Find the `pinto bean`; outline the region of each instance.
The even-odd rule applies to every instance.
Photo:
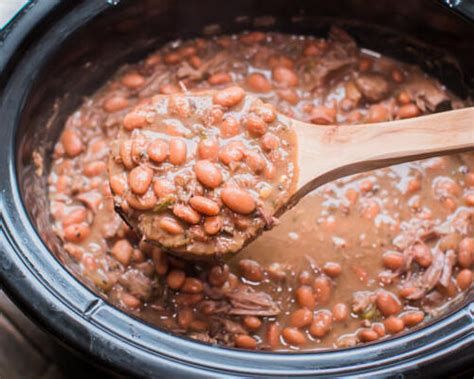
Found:
[[[268,325],[266,336],[268,345],[272,348],[277,348],[280,344],[280,327],[278,323],[277,322],[273,322]]]
[[[132,192],[138,195],[142,195],[147,192],[152,180],[153,176],[153,170],[147,167],[143,166],[134,167],[130,172],[128,176],[128,183]]]
[[[78,243],[82,242],[83,241],[88,238],[91,232],[91,230],[88,224],[86,223],[82,223],[78,224],[74,224],[70,225],[64,229],[64,239],[69,242]]]
[[[80,154],[84,150],[84,145],[79,135],[75,130],[71,129],[66,129],[62,134],[61,141],[65,151],[68,156],[72,158]]]
[[[85,166],[83,170],[85,176],[92,177],[100,175],[106,171],[107,167],[106,163],[102,161],[95,161],[91,162],[86,165]]]
[[[263,278],[263,272],[259,263],[253,260],[249,259],[242,259],[239,263],[239,268],[244,278],[253,282],[260,282]]]
[[[162,85],[159,90],[159,93],[162,94],[168,95],[175,94],[180,92],[180,89],[176,86],[172,84],[168,83],[163,85]]]
[[[179,222],[175,219],[171,217],[165,216],[160,219],[159,224],[160,228],[164,230],[166,232],[173,235],[178,235],[184,233],[184,229]]]
[[[397,114],[400,119],[410,118],[415,117],[420,115],[421,113],[420,109],[419,109],[415,104],[411,103],[402,106],[399,108]]]
[[[262,323],[262,322],[258,317],[252,316],[246,316],[245,318],[244,316],[243,322],[246,327],[251,330],[257,330],[261,327]]]
[[[186,205],[180,204],[178,204],[173,207],[173,214],[177,217],[181,219],[189,224],[198,224],[200,221],[201,217],[199,213],[197,212],[192,208]]]
[[[471,238],[467,237],[460,241],[458,248],[458,263],[460,267],[464,268],[468,268],[472,265],[474,254],[474,238]]]
[[[267,151],[270,151],[275,150],[279,147],[280,143],[279,138],[275,135],[272,133],[268,132],[263,135],[261,140],[262,148]]]
[[[225,138],[229,138],[238,135],[240,131],[240,122],[234,117],[230,115],[224,119],[220,125],[220,133],[221,137]]]
[[[245,91],[240,87],[234,86],[235,87],[230,87],[220,91],[216,92],[213,97],[213,102],[218,105],[225,107],[231,107],[236,105],[240,103],[244,99],[245,95]]]
[[[346,304],[342,303],[338,303],[333,306],[332,311],[333,317],[335,321],[346,321],[349,317],[349,310]]]
[[[153,208],[156,204],[157,203],[157,199],[153,191],[147,191],[144,195],[138,196],[131,194],[127,195],[126,198],[127,203],[134,209],[139,210],[149,210]]]
[[[181,328],[187,329],[194,318],[193,311],[190,307],[186,306],[186,307],[181,308],[178,312],[177,318],[178,324]]]
[[[277,95],[283,100],[287,102],[292,105],[296,105],[299,101],[299,97],[297,93],[294,89],[288,88],[286,89],[282,89],[277,91]]]
[[[203,225],[204,229],[205,232],[210,235],[214,235],[220,232],[223,226],[223,222],[222,217],[218,216],[213,216],[215,217],[206,217]]]
[[[243,334],[241,334],[236,336],[234,342],[235,342],[235,346],[241,348],[254,350],[257,346],[257,342],[253,337]]]
[[[128,99],[125,97],[120,95],[116,95],[105,100],[103,104],[103,108],[106,112],[111,113],[117,112],[124,109],[128,107]]]
[[[304,334],[296,328],[292,327],[287,327],[282,330],[282,335],[284,340],[290,345],[295,346],[299,346],[304,345],[307,341],[307,340]]]
[[[233,211],[239,214],[248,214],[252,213],[256,209],[256,205],[255,201],[248,191],[239,188],[229,187],[223,189],[221,193],[221,198],[224,204],[228,207]]]
[[[219,85],[226,84],[232,82],[232,78],[229,73],[223,72],[219,72],[212,74],[207,80],[209,84],[214,85]]]
[[[147,149],[147,153],[149,158],[153,161],[157,163],[161,163],[161,162],[165,161],[168,156],[169,152],[169,146],[168,142],[162,139],[155,139],[155,140],[151,142]]]
[[[391,316],[389,317],[383,321],[386,331],[391,334],[395,334],[401,332],[405,327],[405,325],[401,317]]]
[[[404,258],[403,254],[400,253],[395,251],[386,251],[382,256],[382,262],[384,266],[385,267],[392,270],[397,270],[403,266],[404,262]]]
[[[267,124],[257,115],[250,114],[246,120],[246,127],[249,132],[250,133],[255,136],[261,136],[265,134],[267,130]]]
[[[295,297],[297,302],[300,306],[305,307],[311,310],[315,307],[316,303],[314,294],[313,290],[310,286],[306,285],[301,285],[303,286],[298,287],[296,291],[295,292]]]
[[[316,338],[321,338],[325,336],[330,330],[332,326],[332,316],[331,312],[324,310],[316,312],[314,318],[309,330],[311,335]]]
[[[185,281],[186,277],[186,275],[184,271],[179,269],[174,269],[176,270],[171,270],[168,274],[166,280],[168,287],[174,290],[179,290],[183,285]]]
[[[166,179],[156,179],[153,185],[153,188],[154,192],[159,198],[163,198],[176,192],[176,188],[173,183]]]
[[[331,295],[332,290],[331,289],[331,284],[328,278],[323,276],[316,277],[313,283],[313,287],[315,291],[315,294],[316,298],[320,304],[326,304],[329,302]]]
[[[270,91],[271,89],[271,85],[267,78],[263,75],[259,73],[253,73],[246,77],[246,82],[248,86],[252,91],[257,92],[266,93]]]
[[[132,255],[133,248],[129,241],[125,239],[121,239],[117,241],[116,241],[111,250],[112,255],[121,263],[126,266],[130,263]]]
[[[79,206],[78,207],[74,207],[71,211],[67,212],[68,213],[64,212],[65,213],[61,220],[62,222],[63,228],[65,228],[73,224],[79,224],[85,221],[86,221],[87,215],[87,211],[85,207]]]
[[[204,287],[203,288],[203,283],[199,279],[190,277],[187,277],[184,282],[181,288],[181,291],[192,294],[197,294],[202,292]]]
[[[121,296],[121,300],[123,304],[127,307],[132,309],[136,309],[140,307],[141,306],[141,302],[137,297],[130,294],[126,292],[122,292]]]
[[[359,339],[363,342],[372,342],[377,340],[378,338],[379,340],[379,336],[375,330],[364,328],[359,331],[358,334]]]
[[[266,162],[262,155],[256,152],[252,152],[248,154],[246,158],[246,162],[250,169],[255,173],[260,173],[264,170],[266,166]]]
[[[128,131],[133,131],[131,130],[142,128],[149,124],[148,123],[148,122],[145,114],[139,112],[133,111],[131,111],[125,116],[123,120],[123,124],[124,128]]]
[[[136,89],[142,87],[145,82],[145,78],[143,76],[136,72],[130,72],[121,77],[121,82],[122,84],[131,89]]]
[[[169,159],[172,164],[177,165],[181,165],[185,163],[186,162],[187,152],[187,147],[185,142],[181,139],[178,138],[174,138],[170,140],[169,145]]]
[[[424,320],[424,313],[421,311],[407,311],[409,312],[405,312],[400,316],[405,326],[410,327],[411,327],[419,323]]]
[[[214,138],[208,138],[200,141],[197,148],[198,156],[200,159],[213,161],[217,160],[219,151],[219,145],[218,141]]]
[[[458,286],[461,291],[463,291],[467,289],[471,286],[473,279],[473,274],[471,270],[469,269],[462,269],[458,274],[456,278],[456,281]]]
[[[388,316],[398,314],[401,310],[402,306],[396,297],[392,293],[382,290],[377,293],[376,299],[376,303],[377,307],[381,312],[384,316]]]
[[[218,287],[222,287],[225,283],[227,280],[229,276],[229,267],[226,263],[222,265],[214,265],[210,271],[208,276],[208,280],[211,285]]]
[[[208,160],[199,160],[194,166],[194,171],[199,182],[205,186],[209,188],[216,188],[221,184],[223,179],[222,174],[219,168],[213,163]]]
[[[221,162],[229,166],[231,162],[237,162],[243,159],[245,146],[241,141],[232,141],[221,149],[219,153],[219,158]]]
[[[335,262],[326,262],[323,267],[323,272],[330,277],[334,278],[339,276],[342,272],[342,268],[341,265]]]
[[[299,81],[297,74],[291,69],[284,67],[280,66],[273,69],[272,74],[273,79],[278,83],[286,87],[294,87],[298,85]]]
[[[300,308],[291,313],[289,319],[289,324],[294,327],[299,328],[305,327],[310,325],[313,319],[313,315],[312,311],[307,308]]]
[[[120,159],[125,168],[130,169],[134,167],[134,163],[132,159],[132,140],[126,140],[121,143],[119,150],[119,153]]]
[[[215,216],[219,214],[220,208],[218,204],[214,201],[205,197],[201,196],[195,196],[190,199],[189,203],[194,209],[202,214],[209,216]]]

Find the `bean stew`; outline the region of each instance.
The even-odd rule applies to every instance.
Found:
[[[278,120],[273,106],[248,96],[241,87],[229,87],[213,93],[160,95],[144,101],[125,116],[117,141],[112,144],[109,172],[112,192],[115,196],[115,205],[126,221],[150,242],[190,257],[199,258],[236,252],[251,238],[256,236],[263,228],[270,229],[275,222],[273,215],[289,198],[296,174],[294,159],[295,137],[291,128]]]
[[[283,200],[293,181],[291,133],[270,118],[273,109],[302,121],[318,124],[354,124],[407,118],[466,105],[438,82],[415,67],[358,47],[355,41],[341,29],[333,27],[327,39],[256,31],[168,43],[139,63],[122,67],[107,83],[70,115],[55,147],[49,179],[50,208],[55,230],[67,252],[78,265],[81,279],[119,307],[163,329],[204,342],[251,350],[300,351],[347,347],[388,338],[444,314],[472,288],[474,255],[474,152],[413,162],[346,177],[318,188],[281,217],[277,226],[227,261],[190,261],[168,254],[167,250],[141,240],[114,211],[114,199],[127,211],[144,218],[149,235],[165,232],[169,245],[176,249],[186,237],[199,255],[222,247],[231,236],[238,249],[239,237],[275,222],[267,217],[265,210]],[[219,94],[212,104],[183,103],[181,94],[208,90]],[[259,97],[261,103],[248,103],[244,93]],[[192,122],[185,123],[180,112],[192,112]],[[166,105],[161,94],[172,95]]]

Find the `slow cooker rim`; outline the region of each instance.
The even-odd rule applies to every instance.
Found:
[[[105,310],[125,316],[128,324],[135,325],[141,329],[145,327],[149,333],[181,345],[186,349],[198,350],[207,355],[218,355],[223,359],[238,355],[238,359],[245,362],[256,361],[257,368],[266,362],[270,364],[261,374],[284,375],[293,374],[300,367],[306,368],[296,373],[300,375],[312,375],[318,368],[311,368],[320,356],[334,355],[337,359],[353,356],[369,356],[371,352],[378,359],[366,365],[354,365],[353,370],[369,369],[388,363],[379,373],[387,370],[397,358],[383,359],[383,347],[389,345],[402,347],[412,345],[418,337],[433,335],[437,331],[450,326],[454,323],[464,321],[465,326],[447,340],[454,352],[472,342],[472,317],[474,306],[472,299],[467,299],[462,307],[432,324],[393,339],[381,341],[374,344],[336,351],[311,352],[296,354],[242,352],[234,349],[209,346],[163,332],[141,322],[110,305],[87,288],[62,265],[46,247],[31,222],[23,203],[16,177],[15,139],[20,111],[8,113],[8,107],[21,93],[11,97],[5,95],[15,94],[11,84],[21,74],[22,62],[20,62],[11,75],[0,103],[0,108],[7,114],[5,126],[0,132],[2,141],[8,141],[7,148],[1,150],[0,158],[2,162],[9,162],[0,168],[1,178],[7,178],[0,186],[4,194],[2,201],[1,245],[5,253],[0,268],[0,275],[9,293],[31,313],[35,313],[39,306],[58,306],[57,300],[70,311],[72,302],[59,290],[64,290],[67,283],[74,283],[75,298],[88,298],[85,306],[80,309],[76,308],[76,318],[66,314],[69,322],[75,322],[82,326],[86,325],[90,328],[100,328],[93,321],[94,316]],[[186,364],[203,373],[210,374],[209,370],[220,370],[219,372],[237,372],[241,374],[256,374],[256,369],[236,365],[226,369],[223,365],[212,366],[208,359],[200,362],[191,357],[187,362],[167,355],[167,359],[176,359],[176,365]],[[48,14],[56,5],[52,3],[41,2],[32,7],[16,22],[18,30],[31,28],[42,14]],[[71,338],[67,330],[67,323],[54,325],[41,314],[41,323],[64,338]],[[48,260],[38,267],[21,251],[32,251],[31,247],[36,248],[37,254]],[[276,367],[276,362],[283,360],[299,367],[289,367],[290,372],[279,370],[272,373],[268,367]],[[420,350],[407,355],[406,367],[418,364],[416,358]],[[120,366],[120,359],[116,359],[113,347],[104,362],[109,364],[113,361]],[[108,340],[120,344],[121,338],[109,329]],[[321,374],[334,374],[343,372],[336,367],[336,371],[316,371]],[[142,346],[142,355],[151,353],[154,360],[158,358],[147,348]],[[92,353],[91,347],[82,345],[79,350]],[[16,28],[10,30],[8,38],[15,39]],[[27,296],[34,294],[35,303],[28,303]],[[33,279],[38,288],[27,282],[26,277]],[[104,339],[103,333],[94,330],[94,335]],[[436,349],[436,346],[427,345],[422,350]],[[48,288],[45,283],[46,278],[53,279]],[[21,233],[32,237],[30,241],[25,240]],[[103,6],[95,11],[104,11],[108,6]],[[6,59],[13,51],[7,50],[5,55]],[[55,282],[59,279],[64,281],[62,285]],[[444,349],[437,349],[438,354],[442,354]],[[134,350],[138,349],[139,345],[133,345]],[[12,273],[16,273],[18,277],[14,279]],[[25,284],[29,291],[25,293]],[[87,5],[80,5],[86,9]],[[134,366],[133,373],[137,373]]]

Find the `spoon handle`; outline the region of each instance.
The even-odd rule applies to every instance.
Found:
[[[394,164],[445,154],[466,151],[474,148],[474,107],[408,119],[374,124],[339,126],[320,126],[307,124],[293,120],[293,124],[298,137],[298,150],[299,176],[293,200],[297,200],[313,189],[325,183],[343,176],[387,166]]]

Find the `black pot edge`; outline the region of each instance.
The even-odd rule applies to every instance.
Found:
[[[35,236],[35,241],[42,250],[38,252],[49,254],[30,223],[27,215],[21,204],[21,199],[16,186],[15,169],[11,151],[4,149],[0,154],[2,158],[9,159],[9,165],[0,167],[1,177],[10,179],[0,186],[5,196],[2,197],[2,217],[0,227],[2,233],[0,246],[4,256],[0,266],[0,275],[7,291],[25,310],[50,331],[57,335],[64,343],[78,337],[76,333],[84,330],[73,330],[67,327],[75,324],[89,327],[94,330],[90,337],[100,339],[96,341],[78,341],[77,346],[81,351],[90,354],[95,352],[94,358],[107,365],[126,367],[117,354],[115,347],[105,342],[119,343],[124,341],[117,336],[104,338],[105,330],[94,323],[92,316],[99,314],[101,308],[112,308],[84,287],[52,256],[48,257],[50,266],[49,278],[66,280],[63,287],[71,280],[75,282],[75,289],[80,295],[88,298],[87,308],[72,315],[63,314],[63,308],[70,313],[72,306],[70,300],[64,298],[60,292],[53,292],[61,288],[48,289],[42,275],[21,251],[28,245],[18,234],[23,225],[23,231]],[[290,355],[267,353],[247,353],[231,349],[213,348],[155,330],[157,336],[189,346],[189,350],[205,350],[207,357],[221,355],[222,360],[236,354],[242,359],[253,362],[255,356],[259,356],[258,363],[274,363],[286,359],[294,369],[303,367],[308,370],[298,371],[302,375],[311,375],[315,373],[311,367],[320,359],[310,359],[323,356],[344,354],[348,358],[354,355],[383,355],[384,346],[398,341],[399,346],[410,347],[419,334],[424,333],[426,337],[434,327],[442,323],[463,322],[462,335],[457,335],[455,340],[446,339],[444,349],[437,346],[428,346],[424,348],[434,350],[431,359],[445,355],[448,350],[454,355],[462,349],[471,348],[473,340],[472,319],[474,312],[472,295],[461,308],[440,320],[436,324],[413,332],[399,338],[361,347],[334,352],[310,353]],[[160,359],[165,360],[160,368],[165,370],[171,375],[190,373],[189,368],[197,376],[223,375],[225,371],[212,371],[212,361],[200,367],[205,361],[191,363],[193,359],[182,359],[189,361],[189,366],[183,366],[184,362],[170,361],[145,350],[138,350],[133,343],[133,349],[128,345],[126,357],[133,363],[137,357],[149,359],[152,355],[154,365]],[[56,4],[43,2],[27,9],[17,17],[15,29],[9,30],[10,35],[25,36],[30,28],[52,9]],[[383,366],[387,359],[366,365],[359,365],[353,369],[373,370],[370,375],[389,374],[395,367]],[[406,369],[417,369],[422,362],[416,354],[409,354],[413,359],[402,365],[395,368],[396,372]],[[154,372],[152,367],[138,367],[139,371],[131,365],[124,372],[146,375]],[[250,375],[257,372],[242,367],[234,374],[241,375]],[[13,143],[13,134],[6,132],[3,127],[0,135],[4,134],[8,141]],[[347,374],[350,372],[324,370],[321,374]],[[286,372],[280,370],[272,375],[290,375],[296,371]],[[12,220],[8,210],[18,212],[19,217]],[[133,324],[138,323],[145,326],[136,319],[125,316]],[[53,314],[38,314],[39,309],[51,311]],[[110,312],[123,313],[114,308]],[[397,359],[391,359],[392,363],[397,363]],[[356,354],[362,350],[367,353]],[[49,316],[54,316],[54,323]],[[94,347],[90,343],[98,343]],[[3,100],[0,105],[5,105]]]

